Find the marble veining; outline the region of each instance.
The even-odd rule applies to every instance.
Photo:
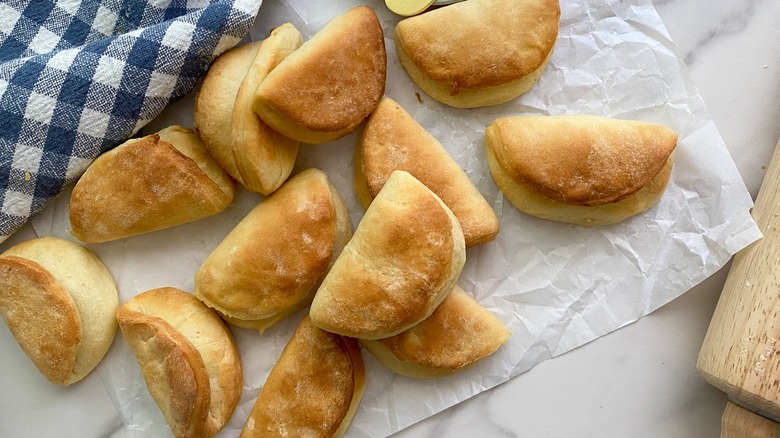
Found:
[[[780,54],[776,48],[780,37],[780,2],[772,0],[760,0],[711,2],[707,0],[667,0],[655,2],[658,11],[677,46],[678,52],[685,60],[692,76],[751,194],[755,197],[774,146],[780,134],[777,103],[780,98]]]
[[[756,1],[746,1],[736,5],[731,5],[737,7],[729,11],[724,15],[716,15],[719,19],[704,29],[705,33],[701,36],[693,47],[683,54],[684,61],[687,65],[691,65],[696,62],[695,55],[712,44],[717,44],[717,40],[721,38],[727,38],[732,35],[737,34],[745,30],[750,23],[756,12]]]
[[[680,298],[639,321],[569,353],[545,362],[504,384],[396,434],[398,438],[431,437],[509,436],[516,437],[718,437],[726,395],[705,383],[695,370],[695,360],[728,270],[727,266]],[[773,0],[654,0],[654,4],[715,121],[751,193],[755,196],[763,176],[763,172],[780,134],[780,49],[780,2]]]

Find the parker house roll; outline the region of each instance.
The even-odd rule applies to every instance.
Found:
[[[83,242],[96,243],[114,240],[167,228],[201,219],[221,212],[232,202],[234,195],[234,183],[208,153],[199,138],[191,130],[178,126],[171,126],[151,135],[130,140],[98,157],[88,168],[73,189],[69,205],[72,234]]]
[[[457,218],[463,231],[467,248],[493,240],[499,231],[499,223],[495,213],[465,173],[440,143],[421,126],[399,105],[386,96],[368,120],[355,149],[355,189],[363,206],[367,207],[379,192],[393,171],[399,169],[409,172],[440,197]]]
[[[397,373],[413,377],[442,377],[450,375],[473,365],[496,351],[509,337],[510,333],[500,320],[493,315],[466,292],[456,285],[452,291],[429,317],[415,326],[393,337],[375,340],[361,340],[362,344],[383,364]]]
[[[665,190],[671,174],[674,150],[677,143],[677,133],[663,126],[639,121],[621,120],[598,116],[579,115],[575,116],[536,116],[499,118],[489,125],[485,134],[487,158],[493,178],[508,200],[523,212],[546,219],[587,226],[596,226],[617,223],[648,209],[657,202]]]
[[[267,378],[240,435],[241,438],[292,437],[342,437],[349,426],[361,399],[365,382],[365,372],[360,350],[355,340],[322,330],[313,325],[308,317],[304,317]]]
[[[317,144],[338,139],[355,130],[371,113],[384,95],[387,63],[383,32],[376,14],[368,6],[357,6],[332,19],[318,32],[298,49],[283,60],[257,87],[254,105],[255,111],[269,126],[288,137],[304,143]]]
[[[465,263],[465,246],[463,233],[457,219],[441,199],[410,174],[396,169],[370,205],[350,240],[317,291],[310,310],[311,321],[322,329],[347,336],[364,339],[377,339],[393,336],[417,324],[429,316],[452,289]]]
[[[117,326],[114,314],[118,305],[118,293],[112,276],[103,264],[92,252],[77,244],[59,238],[45,237],[27,241],[11,247],[0,256],[0,313],[22,349],[42,374],[53,384],[69,385],[82,379],[99,364],[113,341]]]
[[[444,7],[402,20],[396,25],[394,37],[399,61],[416,84],[437,101],[459,108],[470,108],[501,104],[515,98],[530,89],[542,74],[550,59],[558,33],[560,12],[558,0],[470,0]]]
[[[232,415],[241,395],[243,378],[239,355],[232,336],[216,313],[192,296],[176,288],[158,288],[141,293],[120,306],[115,314],[124,337],[134,352],[150,394],[160,409],[175,437],[212,437],[220,430]]]
[[[351,229],[347,210],[335,189],[329,182],[325,173],[315,169],[307,169],[294,176],[252,210],[228,235],[206,259],[195,275],[195,294],[202,301],[219,312],[230,323],[241,327],[258,329],[262,332],[285,317],[310,304],[317,287],[334,260],[351,236]]]
[[[274,29],[264,41],[250,43],[230,50],[219,56],[207,72],[196,98],[194,110],[194,126],[209,151],[224,170],[249,190],[267,195],[277,189],[291,174],[298,152],[298,142],[287,138],[268,127],[254,112],[253,105],[255,89],[280,62],[302,44],[302,35],[293,25],[286,23]]]

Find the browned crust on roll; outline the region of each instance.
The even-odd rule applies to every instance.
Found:
[[[52,274],[36,262],[15,256],[2,256],[0,260],[0,313],[22,349],[46,378],[53,384],[66,384],[73,371],[81,340],[81,321],[76,307],[72,298]]]
[[[118,293],[112,276],[95,254],[80,245],[60,238],[43,237],[24,241],[9,248],[0,256],[0,314],[4,315],[17,340],[24,350],[39,367],[40,371],[53,383],[69,385],[82,379],[96,367],[105,355],[115,337],[116,327],[115,312],[118,305]],[[56,372],[50,373],[55,366]]]
[[[386,74],[386,54],[382,29],[375,12],[367,6],[358,6],[331,20],[314,36],[272,70],[257,89],[255,109],[260,117],[274,129],[293,139],[308,143],[328,141],[345,135],[353,130],[368,117],[384,94]]]
[[[509,84],[533,73],[546,63],[557,39],[560,10],[557,0],[471,0],[437,9],[399,22],[395,31],[396,44],[406,55],[419,72],[432,81],[449,85],[454,96],[463,89],[480,89]]]
[[[491,241],[498,233],[499,223],[495,213],[467,176],[442,145],[421,126],[400,106],[400,105],[386,96],[368,120],[355,150],[355,188],[365,208],[379,192],[392,172],[398,169],[407,171],[439,196],[458,219],[464,234],[467,247]]]
[[[208,408],[209,390],[208,377],[202,370],[204,366],[200,357],[194,347],[178,332],[160,320],[143,315],[129,312],[120,307],[119,324],[127,341],[132,346],[151,395],[163,414],[175,437],[207,436],[204,429]]]
[[[651,208],[663,195],[671,175],[677,137],[674,132],[662,126],[643,122],[627,121],[593,116],[543,116],[498,119],[487,128],[485,136],[486,154],[491,174],[506,198],[521,211],[541,218],[586,226],[599,226],[617,223]]]
[[[221,191],[228,199],[233,199],[235,192],[235,184],[209,152],[202,140],[193,130],[177,125],[171,125],[157,132],[160,141],[170,144],[177,151],[194,162],[198,167]]]
[[[233,109],[238,91],[249,69],[253,62],[261,42],[257,41],[240,46],[227,51],[218,57],[209,69],[196,96],[194,108],[194,127],[206,145],[209,152],[219,164],[233,179],[243,184],[243,182],[233,155],[231,130]]]
[[[302,44],[302,34],[291,24],[285,23],[272,30],[271,34],[263,41],[258,49],[254,59],[236,94],[229,131],[234,159],[244,185],[247,189],[267,195],[277,189],[289,176],[295,163],[299,146],[298,142],[285,137],[273,130],[256,115],[253,106],[254,97],[256,88],[279,63]]]
[[[314,326],[307,315],[300,323],[265,382],[241,433],[240,438],[283,436],[342,437],[348,427],[361,398],[365,380],[365,372],[361,355],[355,340],[327,332]]]
[[[194,111],[195,126],[208,149],[222,168],[249,190],[267,195],[277,189],[290,175],[297,156],[298,142],[290,139],[273,130],[256,115],[253,108],[255,89],[278,63],[302,44],[302,36],[292,24],[285,23],[272,30],[269,36],[261,42],[253,42],[227,51],[216,60],[207,73],[196,99]]]
[[[347,212],[340,199],[323,172],[315,169],[307,169],[293,177],[251,211],[205,260],[195,276],[195,294],[204,302],[228,317],[228,321],[237,325],[262,329],[310,303],[317,286],[327,271],[334,255],[341,251],[351,233]]]
[[[381,362],[397,373],[417,377],[440,377],[450,375],[474,364],[495,352],[510,336],[510,332],[501,322],[458,286],[456,285],[447,297],[428,318],[417,325],[393,337],[376,340],[362,340],[363,345]]]
[[[221,212],[232,202],[233,192],[227,193],[199,167],[197,162],[154,134],[137,139],[130,140],[98,157],[90,166],[73,189],[70,202],[70,218],[73,235],[83,241],[95,243],[108,241],[162,229],[197,220]]]
[[[516,182],[523,184],[539,195],[557,202],[579,205],[594,206],[616,202],[634,193],[649,182],[664,166],[676,146],[677,134],[665,127],[650,123],[584,115],[580,116],[550,116],[501,118],[493,122],[486,132],[486,138],[492,149],[498,166],[505,170]]]
[[[452,288],[465,262],[465,245],[461,228],[453,214],[437,196],[407,172],[396,170],[367,210],[353,236],[317,291],[310,312],[313,323],[323,329],[351,337],[373,339],[392,336],[418,323],[430,315]]]
[[[231,416],[240,398],[242,387],[242,376],[240,360],[232,336],[216,314],[192,296],[176,288],[158,288],[138,295],[119,307],[117,314],[119,325],[127,341],[131,346],[142,371],[150,393],[162,412],[174,435],[178,437],[211,437],[219,431]]]

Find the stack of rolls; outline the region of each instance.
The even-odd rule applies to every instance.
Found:
[[[431,377],[449,375],[490,355],[508,338],[509,333],[502,323],[456,285],[466,259],[465,237],[460,223],[449,207],[432,191],[411,174],[403,170],[394,170],[369,205],[351,240],[347,244],[318,289],[310,310],[311,323],[326,331],[360,339],[377,358],[391,369],[406,375]]]
[[[247,44],[228,51],[217,58],[204,79],[196,99],[194,110],[194,126],[211,154],[234,179],[251,191],[268,194],[277,189],[290,175],[298,153],[299,143],[275,132],[254,114],[252,103],[255,89],[279,63],[302,44],[302,35],[292,24],[283,24],[272,31],[264,41]]]
[[[274,29],[264,41],[251,43],[231,50],[220,56],[209,70],[197,95],[194,113],[195,127],[211,153],[230,175],[249,190],[268,195],[273,192],[290,176],[296,160],[300,143],[316,144],[338,139],[355,130],[372,112],[384,93],[386,77],[386,54],[382,30],[374,11],[366,6],[358,6],[331,20],[307,42],[292,24],[286,23]]]

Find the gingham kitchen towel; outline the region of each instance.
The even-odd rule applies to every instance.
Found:
[[[156,116],[169,104],[191,91],[216,56],[237,44],[248,31],[257,15],[261,0],[152,0],[148,1],[94,0],[12,0],[0,2],[0,243],[17,230],[61,191],[64,186],[78,177],[99,154],[123,142]]]

